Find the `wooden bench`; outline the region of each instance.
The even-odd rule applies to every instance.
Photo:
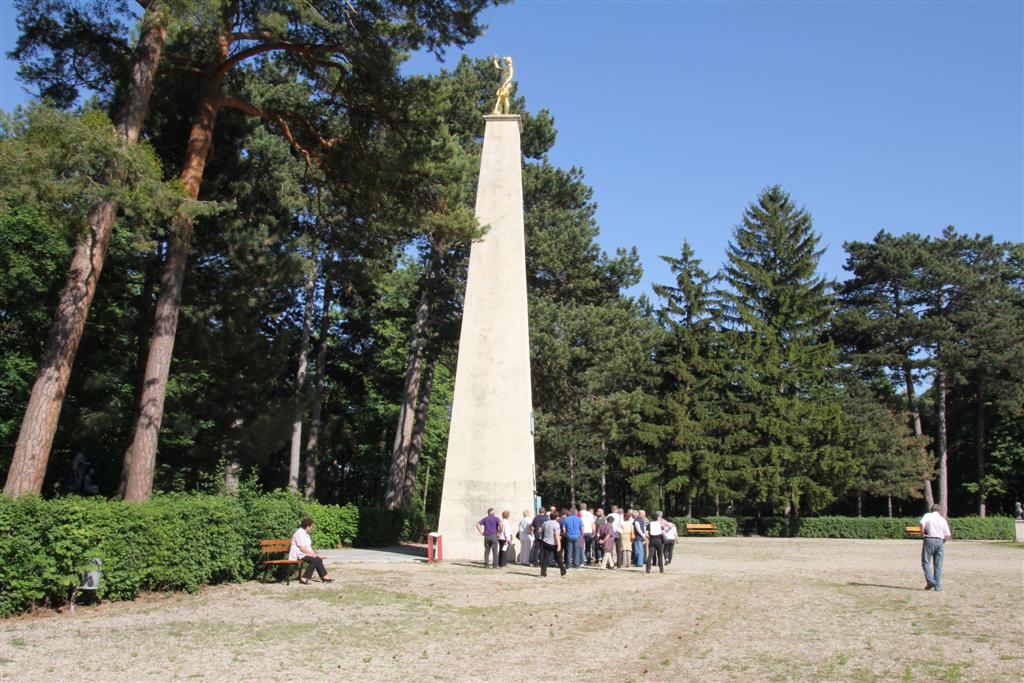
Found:
[[[694,534],[717,534],[718,530],[716,524],[692,524],[688,523],[686,526],[687,535]]]
[[[921,536],[922,531],[920,526],[905,526],[905,533],[912,536]]]
[[[263,582],[266,582],[266,577],[271,568],[275,566],[286,566],[285,576],[286,585],[290,585],[290,570],[289,566],[294,565],[299,568],[296,573],[297,579],[301,571],[302,560],[292,560],[287,558],[290,549],[291,539],[273,539],[271,540],[260,540],[260,548],[261,558],[259,563],[263,568]],[[285,557],[275,559],[274,556],[284,553]]]

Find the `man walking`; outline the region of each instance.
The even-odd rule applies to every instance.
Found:
[[[488,554],[493,552],[493,568],[498,569],[498,557],[500,550],[500,544],[498,538],[498,533],[500,525],[500,521],[498,517],[494,515],[494,508],[488,508],[487,515],[475,525],[479,533],[484,536],[484,566],[488,568]]]
[[[933,504],[930,512],[921,517],[920,524],[923,541],[922,552],[922,565],[926,582],[925,590],[942,591],[941,582],[944,548],[944,543],[951,538],[951,531],[946,519],[940,514],[941,507],[937,504]]]
[[[561,526],[557,520],[557,512],[552,510],[549,515],[549,519],[543,524],[541,544],[542,548],[541,563],[541,577],[546,577],[548,564],[553,555],[557,563],[563,578],[567,571],[562,556]]]

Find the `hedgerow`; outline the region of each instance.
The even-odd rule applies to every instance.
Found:
[[[38,605],[62,605],[92,557],[102,560],[102,578],[97,596],[107,600],[132,599],[142,591],[198,591],[203,585],[252,579],[259,558],[258,543],[260,539],[289,538],[305,515],[314,519],[313,542],[318,549],[352,545],[389,545],[420,532],[423,515],[308,502],[285,492],[265,494],[244,493],[239,496],[196,494],[163,494],[141,504],[98,498],[65,497],[49,500],[27,497],[14,500],[0,496],[0,615],[10,615]]]

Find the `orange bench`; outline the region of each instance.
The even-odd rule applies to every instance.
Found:
[[[274,539],[270,540],[260,540],[260,548],[261,558],[259,563],[263,568],[263,582],[265,582],[267,574],[273,566],[283,566],[287,567],[294,565],[298,568],[296,573],[297,579],[301,571],[302,560],[292,560],[287,558],[291,543],[291,539]],[[286,585],[290,585],[290,569],[285,570]],[[274,556],[284,553],[285,557],[274,559]]]
[[[905,526],[905,533],[912,536],[921,536],[922,531],[920,526]]]
[[[693,524],[687,523],[686,528],[687,534],[717,534],[718,530],[716,524]]]

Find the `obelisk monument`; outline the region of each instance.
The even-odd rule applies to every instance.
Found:
[[[442,536],[444,558],[483,560],[484,543],[475,526],[492,506],[500,517],[501,510],[510,510],[513,522],[520,520],[523,510],[534,507],[534,455],[522,188],[521,117],[507,113],[511,85],[511,58],[505,58],[505,76],[494,111],[486,120],[475,212],[480,225],[490,226],[482,239],[472,244],[465,297],[438,530]]]

